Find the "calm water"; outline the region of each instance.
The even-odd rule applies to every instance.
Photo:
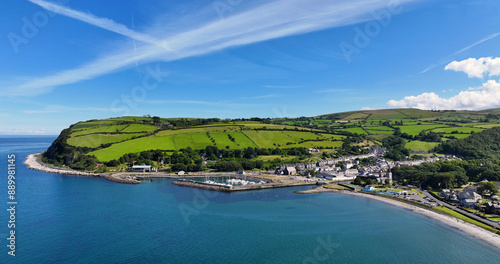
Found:
[[[17,154],[17,200],[16,257],[7,256],[7,194],[6,169],[1,169],[0,189],[3,193],[0,227],[1,246],[0,263],[499,263],[500,250],[431,219],[377,201],[340,194],[297,195],[291,192],[301,188],[258,191],[231,194],[206,192],[170,185],[171,180],[157,180],[139,185],[123,185],[99,179],[64,176],[29,170],[22,164],[26,155],[46,149],[55,137],[0,138],[0,167],[6,168],[7,153]]]

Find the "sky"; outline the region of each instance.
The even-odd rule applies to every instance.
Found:
[[[500,107],[500,0],[298,0],[152,0],[148,1],[132,0],[85,1],[67,0],[17,0],[1,2],[0,19],[0,135],[59,134],[62,129],[80,121],[121,116],[199,117],[203,118],[300,117],[347,111],[394,108],[445,109],[477,110]]]

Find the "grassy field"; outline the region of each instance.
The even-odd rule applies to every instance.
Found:
[[[308,142],[299,143],[306,140],[322,140],[321,143],[327,143],[327,145],[336,145],[337,142],[333,142],[328,140],[335,139],[341,139],[342,137],[337,135],[321,134],[316,134],[311,132],[289,131],[278,131],[248,130],[242,132],[249,138],[260,148],[274,148],[279,146],[282,147],[302,147],[300,146],[307,147],[315,144],[318,145],[317,141],[312,142],[306,141]]]
[[[173,150],[178,150],[182,148],[190,147],[194,149],[202,149],[208,146],[216,146],[219,148],[225,148],[229,145],[229,149],[244,149],[249,147],[272,148],[281,147],[285,148],[300,147],[312,148],[320,146],[333,149],[341,146],[342,141],[330,141],[333,139],[342,139],[342,136],[325,134],[317,134],[309,132],[289,131],[262,131],[249,130],[241,132],[211,132],[209,136],[215,140],[215,145],[205,133],[172,133],[167,135],[159,135],[130,140],[115,144],[107,148],[91,152],[90,155],[95,155],[100,161],[107,161],[121,157],[125,153],[135,153],[152,149]],[[303,140],[319,139],[324,141],[305,141]],[[231,135],[235,140],[234,142],[230,140],[228,135]],[[191,132],[197,129],[190,129]],[[177,132],[182,130],[173,130]]]
[[[137,124],[131,124],[125,128],[121,131],[120,132],[128,133],[139,132],[149,132],[153,131],[157,129],[156,127],[151,125]]]
[[[439,206],[438,207],[434,207],[433,210],[447,214],[464,221],[475,225],[494,232],[497,232],[498,230],[482,223],[467,217],[459,213],[445,207]]]
[[[371,134],[385,134],[390,135],[394,134],[394,130],[381,130],[365,129]]]
[[[103,144],[113,144],[109,147],[89,153],[97,156],[102,161],[107,161],[121,157],[124,153],[135,153],[146,150],[157,149],[173,151],[188,147],[195,149],[202,149],[208,146],[215,146],[219,148],[242,149],[249,147],[270,148],[291,148],[298,147],[327,149],[329,151],[340,147],[345,136],[328,134],[321,127],[338,133],[347,132],[367,135],[366,140],[380,144],[382,139],[393,134],[395,130],[390,127],[380,125],[385,122],[389,122],[392,126],[400,128],[402,133],[413,135],[418,135],[422,130],[431,131],[458,138],[468,137],[472,131],[477,132],[500,125],[496,123],[485,123],[486,114],[494,112],[488,111],[426,111],[414,109],[389,109],[385,110],[373,110],[336,113],[313,117],[296,119],[282,118],[269,120],[274,124],[268,124],[257,121],[233,121],[221,120],[215,123],[185,128],[175,128],[175,121],[181,118],[161,118],[161,122],[170,126],[157,127],[152,125],[153,119],[148,117],[123,117],[81,122],[73,126],[73,132],[68,140],[68,144],[79,147],[98,147]],[[406,144],[407,148],[416,151],[429,151],[439,143],[412,141]],[[465,120],[468,122],[454,123],[453,120]],[[132,137],[150,135],[147,137],[132,139]],[[197,121],[190,117],[181,119]],[[394,125],[401,121],[405,125]],[[491,110],[496,113],[500,114],[500,110]],[[193,124],[200,124],[205,122],[193,122]]]
[[[500,124],[481,124],[479,125],[474,125],[474,127],[482,128],[486,129],[500,126]]]
[[[363,120],[369,116],[370,115],[366,113],[362,113],[361,112],[357,113],[354,113],[347,116],[342,119],[345,120],[357,120],[361,119]]]
[[[88,147],[93,148],[98,147],[102,144],[114,143],[130,139],[138,136],[145,135],[142,133],[134,133],[130,134],[112,134],[108,135],[94,134],[75,137],[68,138],[68,144],[73,146],[82,147]]]
[[[455,131],[456,131],[459,133],[464,133],[469,134],[473,131],[476,132],[480,132],[484,130],[484,129],[479,128],[465,127],[452,127],[448,128],[437,128],[432,130],[433,132],[438,133],[451,133]]]
[[[352,127],[354,128],[338,129],[338,131],[344,131],[352,133],[356,133],[361,135],[362,134],[366,135],[367,133],[362,129],[364,128],[358,127]]]
[[[448,126],[440,124],[426,124],[428,125],[423,124],[421,125],[411,125],[405,126],[407,125],[401,126],[395,126],[400,128],[402,133],[406,133],[410,135],[417,135],[423,130],[430,130],[435,129],[441,127],[448,127]]]
[[[396,111],[388,110],[382,110],[380,111],[375,111],[375,113],[371,115],[367,118],[367,121],[374,120],[390,120],[394,119],[398,120],[401,119],[405,119],[409,117],[405,115]]]
[[[429,151],[438,145],[440,144],[436,142],[430,142],[416,141],[417,140],[406,143],[405,147],[411,149],[409,150],[418,151],[423,151],[427,152]]]
[[[94,133],[102,133],[119,132],[124,129],[128,125],[104,125],[106,126],[101,126],[83,129],[72,133],[72,136],[86,135]]]
[[[231,149],[242,149],[250,147],[255,148],[253,147],[258,147],[255,143],[248,138],[244,133],[240,132],[231,132],[229,133],[220,132],[216,133],[212,133],[210,134],[213,139],[215,139],[216,146],[219,148],[226,148],[227,145]],[[234,142],[230,140],[228,135],[230,135],[235,139]]]

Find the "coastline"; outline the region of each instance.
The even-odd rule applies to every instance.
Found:
[[[43,153],[35,153],[28,155],[23,163],[30,169],[35,170],[41,171],[49,173],[53,173],[67,175],[89,177],[100,177],[110,181],[121,183],[132,184],[136,184],[141,183],[135,179],[131,177],[127,178],[117,177],[111,176],[113,175],[95,173],[83,172],[71,169],[60,168],[47,164],[42,161],[40,155]]]
[[[414,212],[438,221],[462,231],[475,238],[483,241],[500,249],[500,236],[484,229],[456,218],[433,211],[392,199],[384,197],[356,192],[341,190],[328,189],[321,186],[320,187],[305,191],[295,192],[301,194],[329,192],[346,194],[373,199],[395,206]],[[53,173],[76,176],[95,177],[100,177],[110,181],[129,184],[136,184],[141,183],[134,177],[127,176],[125,177],[118,177],[106,174],[102,174],[83,172],[70,169],[59,168],[46,164],[41,161],[40,153],[35,153],[27,156],[24,163],[30,169]]]
[[[356,192],[328,189],[319,186],[318,188],[305,193],[317,193],[328,192],[345,194],[377,200],[394,206],[408,210],[438,221],[463,232],[475,238],[483,241],[500,249],[500,235],[495,234],[482,228],[453,217],[420,207],[392,199],[380,196]]]

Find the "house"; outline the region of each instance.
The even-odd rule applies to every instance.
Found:
[[[463,192],[476,192],[478,187],[477,185],[470,185],[466,186],[463,190]]]
[[[441,196],[444,197],[445,200],[450,200],[450,197],[453,193],[454,192],[448,189],[443,189],[441,192]]]
[[[291,176],[296,174],[296,169],[293,167],[286,167],[284,171],[282,172],[286,175],[290,175]]]
[[[460,205],[464,206],[465,207],[474,207],[476,206],[475,201],[474,199],[463,199],[461,200],[460,201]]]
[[[488,202],[484,204],[485,206],[485,212],[488,214],[495,214],[499,215],[500,213],[500,203],[490,202]]]
[[[453,202],[457,202],[458,201],[458,197],[455,191],[447,189],[443,189],[441,192],[441,196],[443,196],[445,200],[448,200]]]
[[[131,169],[132,172],[151,172],[151,166],[147,165],[133,165]]]
[[[345,169],[344,175],[348,177],[350,177],[358,175],[358,170],[356,169],[347,169],[346,171]]]
[[[472,191],[463,191],[458,194],[458,197],[461,205],[465,207],[475,207],[475,204],[478,203],[482,202],[482,196]]]
[[[475,203],[479,203],[482,202],[482,196],[473,191],[463,191],[458,194],[458,197],[460,201],[467,199],[472,199]]]

